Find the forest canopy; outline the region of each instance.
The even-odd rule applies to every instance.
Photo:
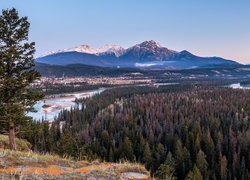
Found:
[[[151,87],[138,87],[116,88],[105,92],[92,98],[78,100],[79,107],[68,111],[62,111],[58,117],[52,124],[50,128],[47,122],[32,122],[29,129],[33,129],[33,134],[22,134],[26,138],[34,145],[34,149],[40,151],[58,153],[62,155],[68,155],[79,159],[88,157],[93,159],[98,158],[107,161],[112,161],[116,162],[122,160],[137,161],[145,164],[153,175],[163,179],[170,178],[175,178],[182,179],[196,177],[203,177],[203,179],[249,179],[250,139],[249,119],[250,111],[250,91],[246,90],[235,90],[227,88],[210,87],[206,86],[178,85],[173,86]]]

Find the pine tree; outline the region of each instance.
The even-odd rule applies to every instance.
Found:
[[[137,136],[139,136],[137,140],[137,142],[135,146],[135,154],[137,158],[137,161],[143,161],[143,154],[145,143],[145,141],[141,133]]]
[[[122,155],[123,153],[125,157],[123,158],[125,158],[132,161],[134,157],[133,148],[132,149],[132,144],[131,140],[127,137],[125,137],[122,145]]]
[[[109,152],[108,160],[109,162],[113,162],[114,160],[114,155],[112,147],[110,147]]]
[[[165,163],[160,165],[157,171],[156,170],[156,174],[157,178],[164,179],[173,180],[177,178],[174,176],[176,165],[175,160],[171,152],[169,152],[166,159]]]
[[[185,179],[188,180],[202,180],[203,179],[201,174],[199,170],[196,166],[196,164],[193,169],[193,170],[190,171],[187,175]]]
[[[66,131],[62,133],[60,141],[60,154],[64,155],[65,154],[75,157],[79,156],[78,155],[79,148],[78,147],[78,143],[77,141],[69,130],[64,130]]]
[[[250,173],[248,171],[246,167],[245,161],[245,157],[243,157],[241,161],[240,170],[240,175],[242,180],[248,179],[248,175],[250,178]]]
[[[182,166],[183,174],[186,174],[192,167],[191,163],[189,150],[185,147],[183,149],[183,165]]]
[[[35,65],[33,56],[35,51],[35,42],[28,43],[28,34],[30,25],[26,17],[19,17],[17,10],[13,8],[9,10],[3,10],[0,19],[0,101],[1,121],[5,123],[8,131],[10,149],[15,150],[16,148],[15,138],[16,134],[16,129],[20,126],[24,124],[29,118],[25,115],[30,111],[34,111],[33,105],[34,105],[36,101],[42,98],[42,95],[34,92],[30,89],[30,84],[39,79],[40,76],[38,72],[33,69],[34,65]]]
[[[206,156],[204,152],[203,152],[201,149],[197,155],[196,161],[197,167],[201,173],[204,178],[207,176],[207,172],[208,164],[206,160]]]
[[[184,162],[185,164],[184,160],[185,162],[184,151],[182,145],[182,143],[180,139],[177,139],[177,140],[174,145],[174,156],[176,160],[176,167],[178,178],[183,178],[186,176],[184,176],[185,174],[184,169],[185,171],[184,167],[185,169],[184,164],[185,166]]]
[[[227,170],[228,172],[227,167],[227,161],[226,157],[221,155],[220,158],[219,167],[220,165],[220,178],[223,179],[227,179]]]
[[[212,165],[212,162],[214,157],[215,151],[215,146],[213,140],[209,131],[204,135],[203,141],[204,151],[207,156],[208,162],[208,163]]]
[[[144,147],[143,156],[143,160],[146,164],[148,167],[151,163],[152,159],[152,155],[151,150],[148,143],[146,142]]]
[[[164,147],[161,143],[158,143],[156,147],[156,162],[157,166],[162,163],[165,158],[165,152],[166,154]]]

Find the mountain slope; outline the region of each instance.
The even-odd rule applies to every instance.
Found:
[[[217,57],[200,57],[193,54],[187,51],[183,51],[179,52],[171,50],[165,47],[160,46],[157,42],[151,40],[138,44],[127,49],[125,49],[119,46],[105,46],[102,48],[94,49],[86,45],[85,45],[56,52],[49,55],[37,58],[37,62],[56,65],[81,64],[97,66],[104,67],[127,67],[150,68],[173,69],[191,68],[204,67],[208,67],[220,65],[226,66],[239,65],[237,62]]]
[[[112,59],[116,59],[111,57],[110,57],[108,62],[106,57],[97,56],[93,54],[82,53],[74,51],[70,52],[62,52],[50,55],[43,57],[37,59],[37,62],[54,65],[60,65],[77,64],[96,65],[108,67],[108,66],[112,66]]]
[[[46,77],[50,77],[54,76],[57,77],[61,77],[64,75],[63,74],[68,77],[87,76],[117,76],[126,74],[134,72],[138,72],[138,69],[132,68],[121,68],[105,67],[101,67],[88,65],[80,64],[73,64],[61,66],[62,65],[52,65],[48,64],[36,63],[35,69],[40,72],[41,75]]]

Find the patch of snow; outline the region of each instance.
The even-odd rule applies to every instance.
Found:
[[[124,53],[126,49],[118,45],[106,45],[102,47],[98,48],[93,48],[88,45],[81,45],[79,46],[78,46],[71,48],[64,49],[56,51],[51,51],[41,56],[42,57],[59,53],[68,52],[77,52],[89,54],[99,55],[109,53],[107,54],[113,53],[118,57]]]
[[[126,50],[122,47],[118,45],[106,45],[102,47],[97,49],[96,48],[97,52],[96,54],[100,54],[113,53],[118,57],[122,55]]]

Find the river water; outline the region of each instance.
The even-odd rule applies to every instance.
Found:
[[[101,89],[90,90],[92,91],[87,91],[72,93],[59,94],[47,97],[43,100],[42,101],[38,101],[34,106],[34,107],[37,112],[32,112],[28,113],[28,117],[29,116],[36,120],[43,120],[41,119],[52,121],[63,109],[67,109],[69,110],[80,105],[75,102],[75,99],[85,98],[95,96],[93,95],[99,94],[106,90],[105,88],[99,88]],[[161,86],[172,85],[176,85],[179,83],[156,83],[152,84],[137,84],[132,86]],[[129,87],[127,86],[120,86],[123,87]]]
[[[250,86],[248,85],[244,86],[239,83],[237,83],[229,85],[230,88],[237,89],[250,89]]]
[[[55,95],[47,97],[42,101],[38,101],[34,106],[34,107],[37,112],[32,112],[28,113],[28,116],[31,116],[33,119],[38,120],[46,119],[47,120],[52,120],[64,109],[68,109],[68,111],[71,107],[75,107],[79,105],[75,102],[75,99],[91,97],[96,94],[99,94],[105,90],[106,89],[101,88],[101,89],[92,90],[90,91],[86,91],[74,93],[68,93]]]

